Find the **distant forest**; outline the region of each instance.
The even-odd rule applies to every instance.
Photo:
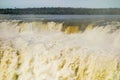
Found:
[[[120,15],[120,8],[98,8],[100,9],[92,8],[62,8],[59,7],[55,8],[19,8],[9,9],[11,8],[4,9],[0,9],[0,14],[72,14],[72,15],[76,14],[77,16],[77,14],[84,15],[101,15],[105,14],[116,15]]]

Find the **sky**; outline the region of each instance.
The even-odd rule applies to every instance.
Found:
[[[73,7],[77,8],[75,7],[90,8],[120,8],[120,0],[0,0],[0,8],[31,8],[46,7]]]

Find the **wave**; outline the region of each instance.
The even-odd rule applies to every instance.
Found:
[[[119,46],[120,38],[120,22],[108,22],[107,21],[105,25],[99,25],[91,23],[85,27],[83,30],[82,26],[75,25],[75,26],[70,25],[64,26],[65,23],[51,22],[42,22],[38,21],[30,22],[18,21],[14,20],[16,21],[1,21],[0,24],[0,80],[120,80],[120,44]]]

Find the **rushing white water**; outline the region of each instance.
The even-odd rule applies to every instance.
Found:
[[[43,23],[45,22],[31,22],[9,21],[1,21],[0,24],[0,80],[120,80],[120,43],[119,45],[120,39],[120,32],[119,25],[120,27],[120,22],[112,22],[104,26],[94,26],[93,28],[92,24],[88,25],[88,27],[83,31],[81,31],[81,28],[77,26],[69,26],[65,28],[63,28],[63,24],[61,23],[49,22]]]

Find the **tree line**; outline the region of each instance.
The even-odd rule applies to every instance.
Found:
[[[0,9],[0,14],[74,14],[72,15],[76,14],[77,16],[77,14],[84,15],[99,15],[100,14],[101,15],[106,14],[115,15],[113,14],[118,15],[120,15],[120,8],[60,8],[62,7],[52,8],[53,7],[48,8],[44,7],[45,8],[13,8],[15,9],[8,8],[4,9]]]

